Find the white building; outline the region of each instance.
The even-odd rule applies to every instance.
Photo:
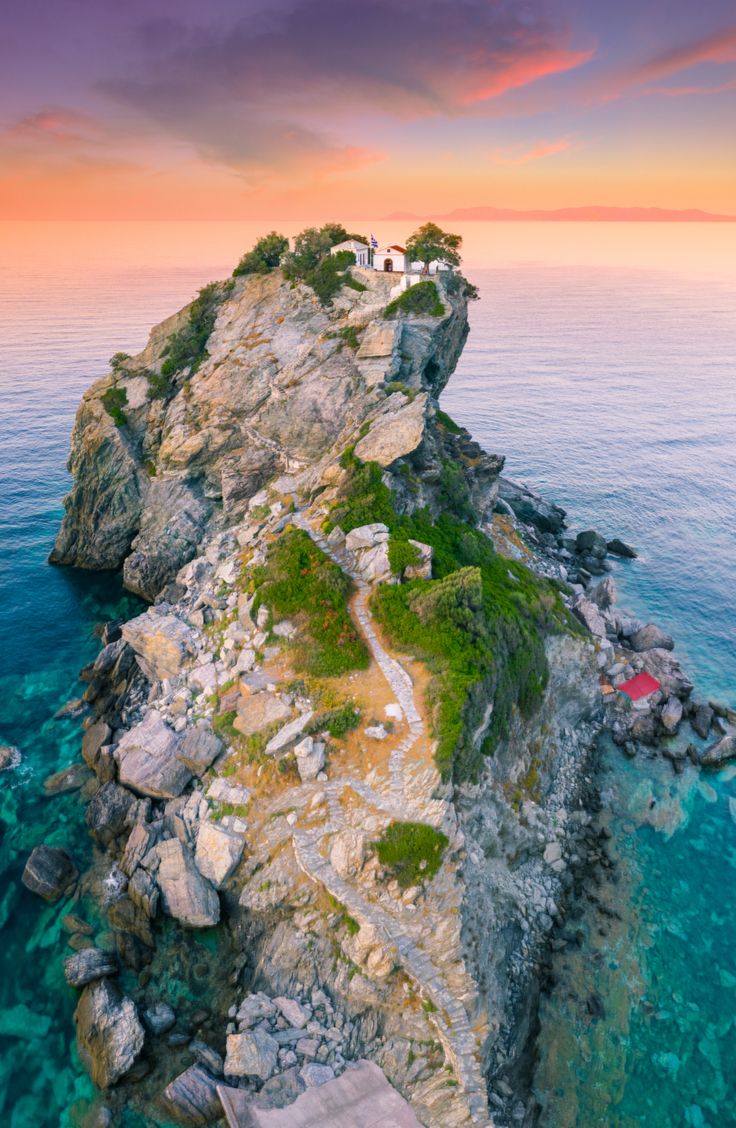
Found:
[[[373,266],[375,270],[386,272],[397,272],[402,273],[411,268],[407,265],[406,252],[406,248],[396,244],[374,250],[373,255]]]
[[[340,252],[347,251],[352,252],[355,256],[357,266],[367,267],[370,265],[369,260],[369,247],[361,242],[353,239],[349,239],[335,245],[331,249],[331,254],[334,255]]]

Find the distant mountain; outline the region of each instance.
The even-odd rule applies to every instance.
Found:
[[[450,212],[432,215],[431,219],[465,221],[473,220],[494,221],[587,221],[622,222],[736,222],[736,216],[710,213],[699,209],[685,209],[681,210],[654,208],[587,206],[549,210],[541,209],[521,210],[480,206],[476,207],[456,209]],[[390,218],[415,219],[419,217],[398,213]]]

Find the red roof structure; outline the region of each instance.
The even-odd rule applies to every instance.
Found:
[[[647,696],[660,688],[660,684],[653,676],[646,672],[642,672],[631,679],[623,683],[618,687],[619,691],[629,697],[631,701],[637,701]]]

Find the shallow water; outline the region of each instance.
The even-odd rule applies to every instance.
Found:
[[[489,449],[508,454],[507,471],[536,485],[569,509],[573,520],[634,541],[641,560],[616,569],[623,601],[670,627],[704,690],[732,697],[736,595],[730,578],[736,558],[734,444],[736,402],[735,233],[730,229],[650,229],[643,225],[489,225],[464,227],[470,272],[483,293],[472,311],[472,334],[442,404]],[[50,568],[45,562],[61,515],[69,432],[79,397],[114,351],[140,349],[150,326],[179,307],[211,278],[226,275],[263,224],[0,224],[0,740],[21,747],[23,768],[0,776],[0,1122],[16,1128],[72,1124],[74,1102],[92,1093],[72,1049],[74,993],[63,984],[61,957],[68,951],[58,919],[70,906],[47,907],[18,883],[27,852],[41,839],[67,845],[80,865],[92,856],[77,796],[45,799],[42,779],[79,755],[77,723],[51,720],[58,706],[81,691],[75,672],[97,652],[94,624],[133,609],[115,579]],[[626,764],[610,754],[611,817],[629,905],[618,936],[600,939],[582,969],[605,1000],[606,1018],[592,1023],[554,995],[544,1023],[555,1035],[543,1078],[551,1125],[722,1125],[733,1122],[734,929],[736,910],[727,895],[736,861],[736,829],[727,804],[735,785],[726,777],[709,779],[713,793],[684,776],[671,803],[672,778],[649,764]],[[639,821],[653,786],[666,815],[658,829]],[[184,990],[183,975],[170,985],[173,997]],[[644,993],[657,1011],[639,1006]],[[12,1010],[25,1004],[37,1018]]]

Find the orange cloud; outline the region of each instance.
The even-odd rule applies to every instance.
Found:
[[[592,48],[588,50],[574,51],[561,49],[557,50],[542,49],[539,54],[528,57],[493,60],[495,71],[477,87],[464,95],[460,100],[461,104],[468,105],[498,97],[514,89],[528,85],[544,77],[565,72],[581,66],[593,58],[595,52]],[[475,68],[483,70],[482,60],[476,60]]]
[[[97,140],[101,134],[101,126],[91,116],[61,107],[56,108],[45,108],[16,120],[6,131],[6,137],[19,141],[42,142],[43,144],[74,145]]]
[[[673,48],[633,68],[628,72],[632,80],[639,82],[666,77],[703,63],[726,63],[736,61],[736,26],[714,34],[698,41]]]

